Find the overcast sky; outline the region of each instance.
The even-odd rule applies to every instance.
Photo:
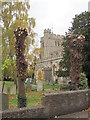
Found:
[[[36,39],[41,39],[39,38],[43,36],[43,31],[48,28],[52,29],[53,33],[63,35],[65,35],[65,32],[67,32],[69,27],[71,26],[72,18],[76,17],[75,16],[75,14],[80,14],[81,12],[88,11],[88,3],[90,0],[30,0],[30,4],[31,8],[30,16],[35,18],[36,20],[36,24],[35,31],[38,35]]]

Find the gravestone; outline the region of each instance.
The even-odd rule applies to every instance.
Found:
[[[58,83],[59,85],[63,84],[63,77],[59,77]]]
[[[2,93],[2,85],[0,83],[0,93]]]
[[[37,86],[33,85],[32,87],[31,85],[31,91],[36,91],[37,90]]]
[[[4,85],[3,93],[7,94],[7,85]]]
[[[26,92],[30,92],[31,91],[31,87],[29,79],[27,82]]]
[[[9,108],[8,99],[8,94],[0,93],[0,99],[1,97],[0,104],[0,110],[7,110]]]
[[[10,89],[10,94],[16,94],[16,85],[15,84],[11,86]]]
[[[48,88],[44,90],[47,91],[45,92],[50,93],[52,90]]]
[[[43,89],[43,82],[39,80],[37,82],[37,91],[42,91]]]

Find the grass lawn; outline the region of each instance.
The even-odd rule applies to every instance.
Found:
[[[48,83],[48,85],[44,83],[43,85],[43,89],[44,89],[43,91],[31,91],[27,93],[26,92],[27,102],[27,107],[34,106],[41,104],[41,100],[42,94],[47,93],[48,93],[48,91],[46,91],[45,90],[46,89],[52,90],[50,91],[49,92],[57,92],[57,90],[58,90],[60,85],[59,84],[49,85]],[[8,90],[9,104],[9,109],[13,109],[17,108],[18,102],[17,98],[17,94],[15,95],[13,95],[9,94],[10,88],[10,86],[14,84],[14,82],[11,82],[5,81],[5,83],[7,86]],[[36,84],[32,84],[32,86],[36,86]],[[28,84],[25,84],[25,89],[27,85]],[[2,84],[1,80],[0,83],[1,84]]]
[[[43,91],[38,92],[36,91],[32,91],[28,93],[26,93],[27,101],[27,107],[34,106],[41,104],[41,99],[42,93],[46,93]],[[17,108],[18,103],[17,99],[17,95],[10,95],[9,93],[9,109],[13,109]]]
[[[51,85],[49,84],[45,84],[44,82],[43,87],[45,89],[59,89],[60,85],[58,84]]]
[[[52,86],[50,85],[48,85],[44,83],[43,86],[44,90],[42,91],[33,91],[26,93],[27,101],[27,107],[39,105],[41,104],[41,100],[42,94],[47,93],[45,90],[46,89],[51,89],[51,90],[52,93],[53,92],[54,92],[53,90],[52,92],[52,90],[60,89],[59,88],[59,84],[56,84]],[[9,109],[13,109],[17,108],[18,103],[17,99],[17,95],[10,95],[9,93]],[[37,86],[34,84],[32,84],[32,86]],[[25,83],[25,87],[26,89],[26,85]],[[56,92],[57,92],[56,90],[55,93]]]
[[[14,84],[14,82],[12,81],[8,82],[10,81],[5,81],[5,85],[7,86],[7,92],[9,95],[10,91],[10,86]],[[0,85],[4,84],[3,83],[3,81],[0,81]]]
[[[9,88],[13,83],[14,85],[14,81],[5,81],[5,83]],[[2,82],[4,81],[0,81],[0,84],[4,83]]]

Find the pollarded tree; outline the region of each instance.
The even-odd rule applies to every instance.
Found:
[[[14,32],[16,39],[15,49],[16,51],[16,63],[18,74],[18,107],[26,107],[26,102],[25,89],[24,82],[26,78],[26,74],[27,66],[28,66],[26,61],[25,60],[24,51],[25,53],[25,40],[28,34],[26,29],[25,28],[17,27],[19,28],[14,31]]]
[[[75,16],[74,20],[73,18],[72,26],[69,30],[69,32],[71,32],[73,34],[80,34],[78,35],[83,34],[85,36],[85,40],[83,50],[83,57],[84,55],[83,60],[83,67],[82,68],[84,73],[85,71],[86,76],[88,79],[88,84],[90,88],[90,12],[83,12],[80,14]]]
[[[85,40],[85,37],[83,35],[77,36],[78,35],[67,34],[66,36],[69,47],[70,55],[70,74],[71,82],[75,90],[76,89],[78,88],[77,84],[78,85],[80,81],[80,76],[81,78],[80,74],[82,71],[82,57],[83,59],[82,54],[83,44]]]
[[[82,12],[81,14],[77,15],[76,14],[74,19],[73,17],[72,27],[70,28],[69,29],[69,33],[73,34],[77,34],[79,35],[81,34],[85,36],[85,40],[83,50],[83,57],[84,55],[82,62],[82,72],[85,72],[86,76],[88,79],[88,84],[90,88],[90,46],[89,48],[90,44],[90,12]],[[63,58],[60,63],[61,67],[62,67],[64,66],[67,70],[71,70],[67,68],[70,68],[70,60],[68,56],[69,52],[68,54],[68,49],[67,42],[65,43],[66,45],[63,44],[64,48]],[[61,74],[66,75],[66,73],[62,71],[59,71],[61,77]]]

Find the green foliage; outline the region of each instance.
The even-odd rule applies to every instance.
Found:
[[[5,60],[3,66],[2,65],[2,70],[6,69],[7,68],[9,67],[7,66],[11,66],[11,61],[12,60],[9,59]]]
[[[10,94],[10,86],[14,85],[14,82],[9,81],[11,82],[7,81],[5,81],[5,85],[7,86],[7,93]],[[0,85],[3,85],[3,81],[0,81]]]
[[[70,54],[68,45],[66,39],[65,39],[62,45],[64,50],[63,52],[63,56],[59,64],[59,71],[56,72],[57,76],[61,77],[65,77],[69,76],[70,68]]]
[[[27,103],[27,107],[39,105],[41,104],[41,100],[42,94],[48,93],[45,91],[32,91],[27,93],[26,92]],[[17,108],[18,103],[17,99],[17,95],[10,95],[9,93],[9,109]],[[50,89],[52,93],[53,91],[51,90],[55,90],[55,91],[54,92],[55,92],[56,91],[57,93],[56,89],[57,90],[60,90],[60,85],[58,84],[54,84],[53,86],[48,84],[48,86],[45,82],[44,85],[44,89]],[[31,84],[31,86],[36,86],[36,84]],[[8,83],[9,83],[9,82],[8,81]]]
[[[2,63],[3,75],[7,76],[6,73],[11,77],[16,78],[17,74],[17,72],[15,60],[16,59],[15,54],[15,42],[16,40],[14,36],[14,31],[18,26],[27,28],[29,33],[29,35],[26,39],[26,44],[25,42],[26,47],[25,52],[25,57],[28,58],[28,53],[30,46],[32,40],[34,40],[35,33],[34,33],[33,29],[35,26],[35,20],[34,18],[30,18],[28,12],[29,14],[30,9],[30,5],[29,0],[27,3],[27,0],[24,0],[24,2],[22,2],[18,0],[18,2],[10,1],[12,2],[2,2],[2,5],[1,10],[2,14],[0,14],[0,21],[2,24],[1,23],[2,33]],[[5,61],[6,60],[9,59],[11,61],[11,65],[10,65],[7,67]],[[7,72],[6,71],[7,68]]]
[[[60,70],[59,68],[59,71],[56,71],[56,75],[59,77],[65,77],[69,76],[69,71]]]
[[[6,77],[10,76],[12,79],[14,77],[13,72],[14,67],[13,69],[12,66],[14,66],[15,62],[15,61],[10,60],[12,59],[6,59],[3,64],[2,67],[2,72],[4,76],[2,77]]]
[[[44,89],[59,89],[61,87],[59,86],[61,85],[57,84],[52,85],[44,83],[43,86]]]
[[[40,103],[41,99],[42,98],[36,95],[34,96],[32,96],[31,100],[28,96],[27,99],[27,106],[31,107],[29,106],[35,106],[36,103]]]
[[[80,82],[78,86],[79,89],[87,89],[88,88],[88,84],[86,76],[84,73],[81,73],[81,77]]]
[[[82,12],[81,14],[77,15],[76,14],[74,19],[73,17],[72,27],[70,28],[69,29],[69,33],[74,34],[79,34],[77,35],[83,34],[85,36],[85,40],[83,50],[82,54],[83,52],[83,59],[82,64],[83,68],[82,66],[82,71],[85,72],[86,75],[88,79],[88,83],[89,82],[90,76],[90,46],[89,48],[90,44],[90,12]],[[69,75],[70,69],[70,58],[68,46],[66,40],[63,45],[64,49],[63,58],[60,63],[60,68],[62,69],[59,69],[59,72],[57,72],[58,76],[64,76],[62,77]],[[62,70],[63,67],[64,70]]]
[[[76,88],[77,89],[81,90],[86,89],[88,89],[88,83],[85,73],[81,73],[81,77],[79,81],[79,83],[77,83]],[[68,85],[69,90],[75,90],[75,85],[70,82]]]
[[[83,12],[80,14],[75,16],[75,18],[73,18],[72,26],[69,30],[69,32],[71,32],[73,34],[80,34],[78,35],[83,34],[85,36],[85,40],[84,45],[83,52],[82,52],[84,57],[83,58],[83,69],[82,67],[83,71],[83,73],[84,71],[88,79],[89,85],[90,83],[89,81],[90,77],[90,12]]]

